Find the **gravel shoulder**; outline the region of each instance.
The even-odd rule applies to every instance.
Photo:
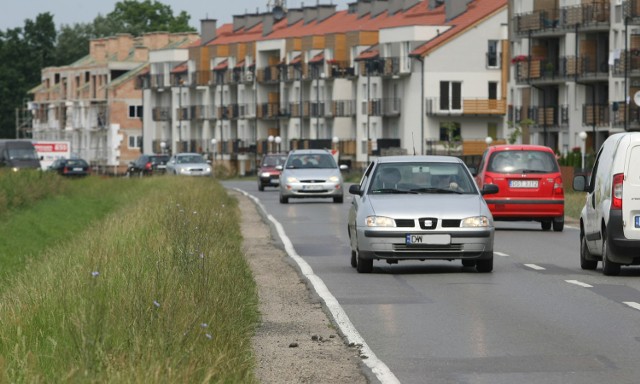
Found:
[[[265,223],[254,203],[247,197],[236,191],[228,191],[238,199],[241,213],[241,226],[244,239],[244,252],[254,275],[258,288],[262,321],[252,342],[257,364],[255,373],[259,383],[368,383],[357,347],[347,345],[332,321],[325,311],[322,302],[314,293],[310,291],[286,253],[275,245],[270,226]]]

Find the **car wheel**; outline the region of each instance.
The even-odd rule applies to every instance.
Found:
[[[602,271],[604,275],[609,276],[615,276],[619,275],[621,269],[621,265],[617,263],[613,262],[609,260],[608,251],[608,241],[606,235],[606,233],[603,229],[602,246]]]
[[[542,220],[541,223],[541,227],[543,231],[548,231],[550,230],[552,225],[552,221],[550,220]]]
[[[581,235],[580,252],[580,261],[581,269],[586,270],[595,270],[597,267],[597,260],[593,260],[587,246],[586,237],[583,235]]]
[[[340,197],[333,197],[333,202],[336,203],[343,203],[344,197],[342,196],[338,196]]]
[[[365,259],[361,258],[358,254],[357,259],[357,264],[356,268],[358,273],[371,273],[373,269],[373,259]]]
[[[351,266],[354,268],[356,268],[358,264],[357,255],[358,254],[354,251],[351,251]]]
[[[493,258],[489,259],[481,260],[476,260],[476,268],[477,272],[484,273],[488,273],[492,271],[493,269]]]
[[[464,259],[462,261],[462,265],[465,267],[472,267],[476,266],[476,260]]]
[[[556,232],[562,232],[564,227],[564,220],[561,216],[560,218],[554,219],[552,225],[553,223],[553,231]]]
[[[258,187],[259,191],[264,191],[264,185],[260,182],[259,184],[258,182]]]
[[[289,203],[288,202],[288,197],[286,197],[281,194],[280,195],[279,199],[280,203],[285,204]]]

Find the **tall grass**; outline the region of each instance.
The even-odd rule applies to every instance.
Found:
[[[23,170],[18,172],[14,172],[5,168],[0,168],[0,218],[11,210],[23,208],[31,205],[42,199],[64,193],[68,184],[58,175],[54,173],[37,171],[38,170]]]
[[[139,181],[157,187],[79,234],[74,240],[48,249],[40,260],[33,261],[23,273],[18,274],[0,295],[0,381],[9,382],[234,382],[255,382],[250,339],[258,319],[256,287],[242,253],[236,201],[226,195],[222,187],[211,179],[157,178]]]

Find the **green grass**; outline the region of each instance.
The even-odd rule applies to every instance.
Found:
[[[585,203],[586,194],[582,192],[568,191],[565,188],[565,216],[575,219],[579,219],[581,210]]]
[[[23,224],[40,220],[45,240],[32,250],[26,252],[18,266],[13,265],[0,293],[0,382],[255,382],[250,338],[259,319],[256,287],[243,255],[237,205],[212,178],[149,178],[144,180],[87,179],[86,184],[74,192],[43,200],[22,212],[12,213],[4,228],[25,228]],[[66,233],[48,228],[59,224],[62,214],[66,223],[79,212],[79,230]],[[25,247],[30,237],[19,235]],[[0,269],[9,261],[0,260]]]

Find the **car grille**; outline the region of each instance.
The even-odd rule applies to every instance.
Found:
[[[461,221],[462,220],[452,219],[443,219],[441,225],[446,228],[455,228],[460,227]]]
[[[438,219],[436,218],[429,217],[425,218],[419,218],[418,221],[421,229],[434,229],[437,227]]]
[[[393,250],[401,252],[426,252],[424,251],[433,252],[459,252],[463,250],[463,244],[457,244],[437,245],[429,244],[411,245],[409,246],[405,244],[393,244]]]
[[[324,183],[325,181],[326,180],[314,179],[306,179],[304,180],[300,180],[301,183]]]
[[[397,227],[404,227],[413,228],[415,225],[415,221],[412,219],[395,219],[396,228]]]
[[[403,228],[411,228],[415,227],[415,219],[395,219],[396,227]],[[461,220],[457,219],[443,219],[441,222],[441,226],[444,228],[456,228],[460,227]],[[425,218],[421,218],[419,222],[422,229],[435,229],[437,222],[437,218],[427,218],[425,219],[432,220],[434,224],[430,227],[423,226],[424,220]]]

